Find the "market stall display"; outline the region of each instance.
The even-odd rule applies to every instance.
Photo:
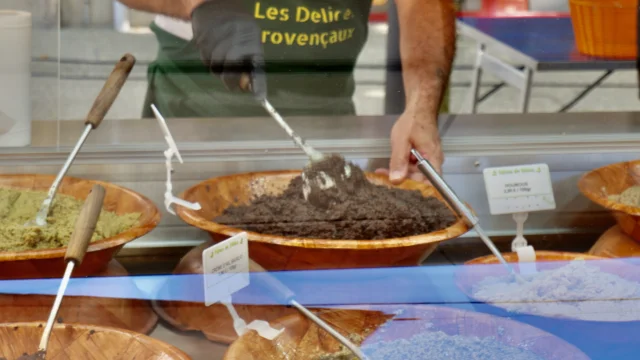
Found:
[[[471,354],[484,359],[490,350],[496,350],[490,358],[503,359],[540,359],[589,360],[587,356],[575,347],[552,335],[530,326],[506,319],[451,308],[422,305],[390,305],[317,311],[317,315],[347,336],[359,339],[365,352],[369,350],[371,359],[392,360],[396,358],[405,360],[420,359],[468,359]],[[295,314],[276,321],[273,325],[284,327],[285,332],[272,341],[261,338],[254,333],[247,333],[231,345],[225,356],[224,360],[246,360],[250,359],[273,360],[279,359],[346,360],[352,359],[337,342],[300,314]],[[421,352],[409,352],[405,350],[419,347]]]
[[[78,277],[94,274],[105,269],[115,254],[127,243],[153,230],[160,220],[160,214],[156,206],[147,198],[137,193],[125,188],[105,182],[65,177],[62,182],[58,192],[75,198],[79,200],[83,200],[95,184],[100,184],[106,189],[106,193],[103,209],[121,216],[128,214],[139,214],[135,226],[127,230],[106,238],[91,243],[82,265],[77,268],[75,273]],[[64,271],[64,264],[61,260],[64,256],[66,249],[62,247],[47,249],[33,249],[18,251],[0,251],[0,278],[8,279],[25,278],[40,278],[61,277]],[[55,178],[51,175],[27,174],[17,175],[0,175],[0,188],[17,190],[38,191],[45,191]],[[37,211],[35,207],[33,214]]]
[[[460,236],[469,229],[462,219],[458,219],[446,228],[425,234],[420,232],[410,236],[376,240],[318,239],[302,237],[290,237],[264,234],[247,231],[250,242],[250,257],[269,270],[323,269],[334,268],[404,266],[416,265],[433,251],[437,243]],[[209,232],[214,242],[218,241],[246,230],[218,223],[214,219],[221,215],[230,206],[245,204],[265,194],[282,194],[294,178],[301,176],[301,171],[273,171],[240,174],[220,177],[204,181],[186,190],[181,197],[187,201],[200,203],[203,210],[196,211],[177,206],[177,213],[185,222]],[[418,190],[425,198],[432,197],[445,204],[442,198],[432,186],[408,180],[396,187],[405,190]],[[386,176],[371,174],[366,174],[367,179],[374,184],[390,186]]]
[[[266,262],[265,268],[281,270],[416,265],[434,249],[436,243],[461,234],[467,230],[465,223],[457,217],[433,187],[408,180],[396,188],[390,186],[386,177],[366,173],[338,156],[329,156],[308,166],[302,171],[287,171],[233,175],[206,181],[186,191],[182,196],[185,200],[201,204],[203,210],[195,211],[178,205],[177,214],[188,223],[209,231],[213,240],[190,251],[181,261],[174,274],[202,274],[202,251],[217,241],[248,229],[250,256],[258,263]],[[203,304],[166,301],[153,303],[159,315],[178,329],[202,331],[212,341],[230,342],[237,338],[232,319],[224,306],[217,304],[206,308]],[[271,321],[285,314],[291,314],[293,310],[280,306],[259,306],[241,305],[239,309],[242,319]],[[311,194],[304,187],[325,175],[332,186],[316,188]]]
[[[190,360],[191,358],[180,350],[172,346],[141,334],[115,328],[76,324],[59,324],[54,326],[49,349],[47,351],[47,359],[57,359],[55,358],[94,360],[109,359],[182,360]],[[25,354],[32,354],[36,352],[44,324],[40,323],[6,323],[0,325],[0,359],[13,360],[18,359]]]

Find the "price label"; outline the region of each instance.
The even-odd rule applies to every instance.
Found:
[[[246,233],[241,233],[224,241],[210,247],[203,251],[202,256],[204,279],[204,283],[205,305],[208,306],[225,299],[240,290],[249,285],[249,270],[248,239]]]
[[[493,215],[556,209],[549,168],[546,164],[535,164],[533,165],[524,165],[509,167],[488,168],[484,170],[484,179],[490,207],[490,211]]]

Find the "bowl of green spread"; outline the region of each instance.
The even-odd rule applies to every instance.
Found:
[[[104,269],[116,253],[127,243],[147,233],[157,226],[161,217],[156,206],[147,198],[131,190],[109,183],[68,177],[64,178],[48,214],[46,227],[24,226],[28,221],[34,218],[55,176],[50,175],[23,174],[19,175],[0,175],[0,279],[57,277],[62,276],[64,269],[63,258],[78,215],[85,199],[94,184],[101,184],[106,191],[103,207],[87,253],[81,266],[75,271],[74,275],[90,275]]]

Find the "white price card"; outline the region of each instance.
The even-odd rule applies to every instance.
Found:
[[[202,256],[204,283],[205,305],[208,306],[225,299],[229,297],[234,293],[249,285],[249,268],[248,239],[246,233],[241,233],[210,247],[203,251]]]
[[[490,211],[492,215],[548,210],[555,209],[556,206],[553,191],[549,168],[546,164],[534,164],[532,165],[523,165],[507,167],[488,168],[484,170],[484,179],[490,207]]]

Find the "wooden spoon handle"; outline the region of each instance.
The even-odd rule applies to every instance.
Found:
[[[295,294],[279,280],[270,274],[260,265],[254,261],[250,259],[249,262],[249,267],[250,271],[255,273],[259,272],[264,273],[262,280],[263,280],[265,285],[272,291],[275,296],[279,298],[284,304],[288,304],[295,298]]]
[[[91,238],[95,230],[98,219],[102,209],[105,193],[105,189],[100,185],[95,184],[85,201],[83,206],[77,219],[75,225],[65,256],[65,262],[74,261],[76,265],[80,265],[87,250]]]
[[[94,103],[86,118],[85,125],[91,125],[94,130],[99,126],[114,102],[127,79],[136,61],[135,57],[130,54],[125,54],[119,61],[105,83],[101,91],[94,102]]]

